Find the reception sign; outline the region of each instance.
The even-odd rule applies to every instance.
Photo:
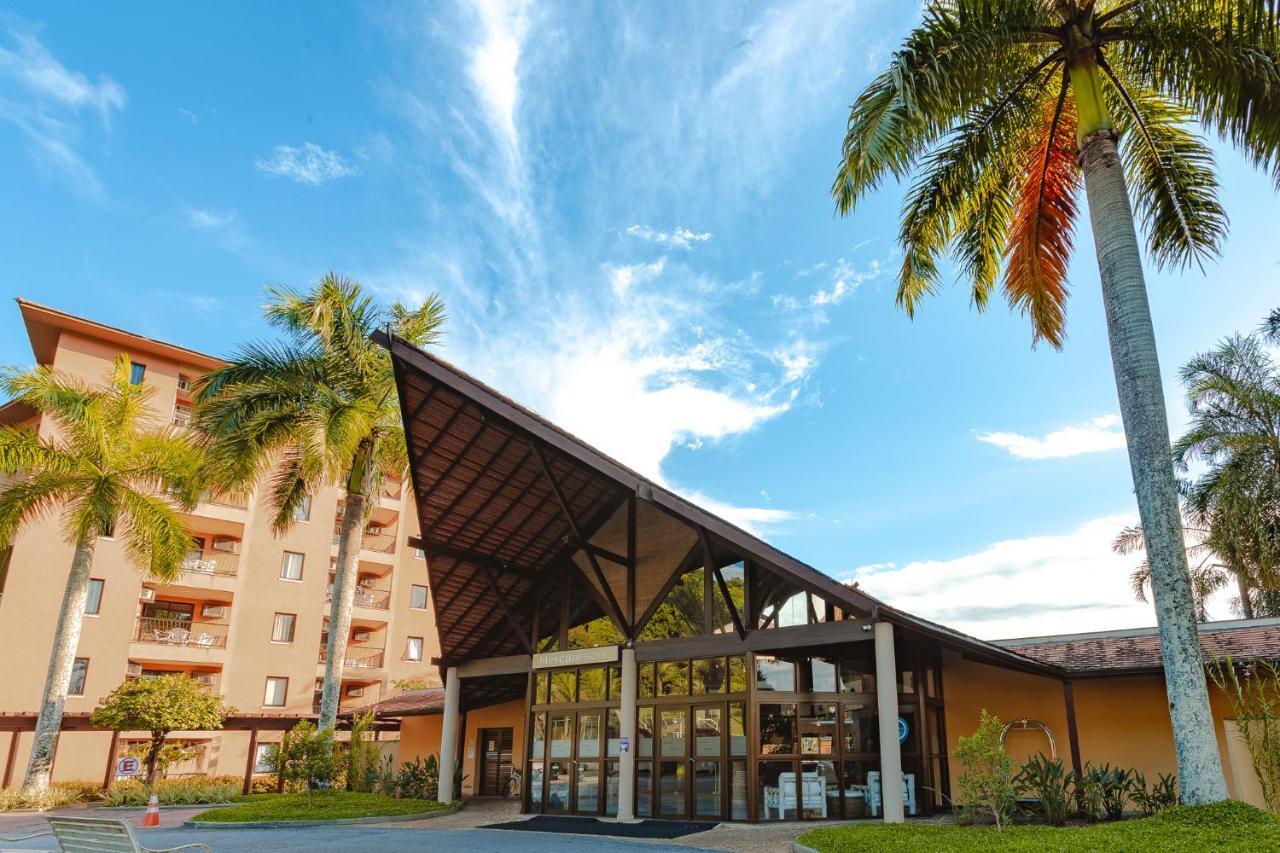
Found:
[[[609,646],[552,652],[535,653],[532,658],[532,669],[542,669],[608,663],[616,663],[620,656],[620,645]]]

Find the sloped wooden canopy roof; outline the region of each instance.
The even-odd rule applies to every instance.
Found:
[[[549,606],[537,593],[557,588],[569,576],[585,577],[587,593],[574,604],[576,613],[609,616],[625,636],[632,639],[683,564],[695,565],[723,554],[758,565],[769,573],[846,610],[893,622],[984,659],[1042,674],[1057,675],[1058,669],[899,611],[819,571],[646,478],[446,362],[390,335],[379,333],[374,338],[390,351],[397,381],[421,532],[419,544],[426,551],[443,664],[531,653],[536,611]]]

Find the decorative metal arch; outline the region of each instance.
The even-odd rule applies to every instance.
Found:
[[[1056,744],[1053,734],[1048,725],[1041,721],[1031,719],[1024,715],[1019,719],[1011,721],[1005,724],[1000,735],[1000,745],[1004,746],[1007,735],[1013,730],[1024,731],[1038,730],[1043,733],[1049,742],[1051,758],[1057,760]]]

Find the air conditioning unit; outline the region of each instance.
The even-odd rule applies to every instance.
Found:
[[[143,587],[140,592],[140,600],[150,602],[155,600],[156,590],[153,588]]]
[[[352,633],[352,638],[354,642],[367,642],[371,636],[369,631],[359,630]]]
[[[191,380],[183,376],[179,376],[177,382],[178,390],[184,392],[190,392],[191,388]]]
[[[225,605],[207,605],[202,605],[201,612],[202,616],[208,618],[226,618],[229,608]]]
[[[212,687],[215,682],[215,678],[214,674],[208,673],[201,673],[194,676],[195,681],[201,686]]]
[[[126,678],[137,678],[141,676],[143,669],[141,664],[137,663],[128,663],[126,669]]]
[[[364,687],[349,687],[347,690],[347,695],[351,697],[360,697],[364,695]]]

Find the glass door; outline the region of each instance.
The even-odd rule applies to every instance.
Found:
[[[658,707],[659,723],[657,775],[656,817],[686,817],[689,813],[689,793],[688,776],[690,759],[688,754],[689,711],[687,707]]]
[[[571,712],[552,712],[549,717],[546,775],[546,791],[544,809],[545,813],[566,813],[570,811],[573,779],[573,752],[576,716]]]
[[[601,745],[603,710],[579,711],[577,717],[576,757],[574,764],[574,813],[594,816],[600,813],[601,799]]]
[[[723,765],[725,710],[723,705],[694,706],[694,745],[692,761],[693,785],[693,813],[695,817],[721,819],[723,811],[725,769]]]

